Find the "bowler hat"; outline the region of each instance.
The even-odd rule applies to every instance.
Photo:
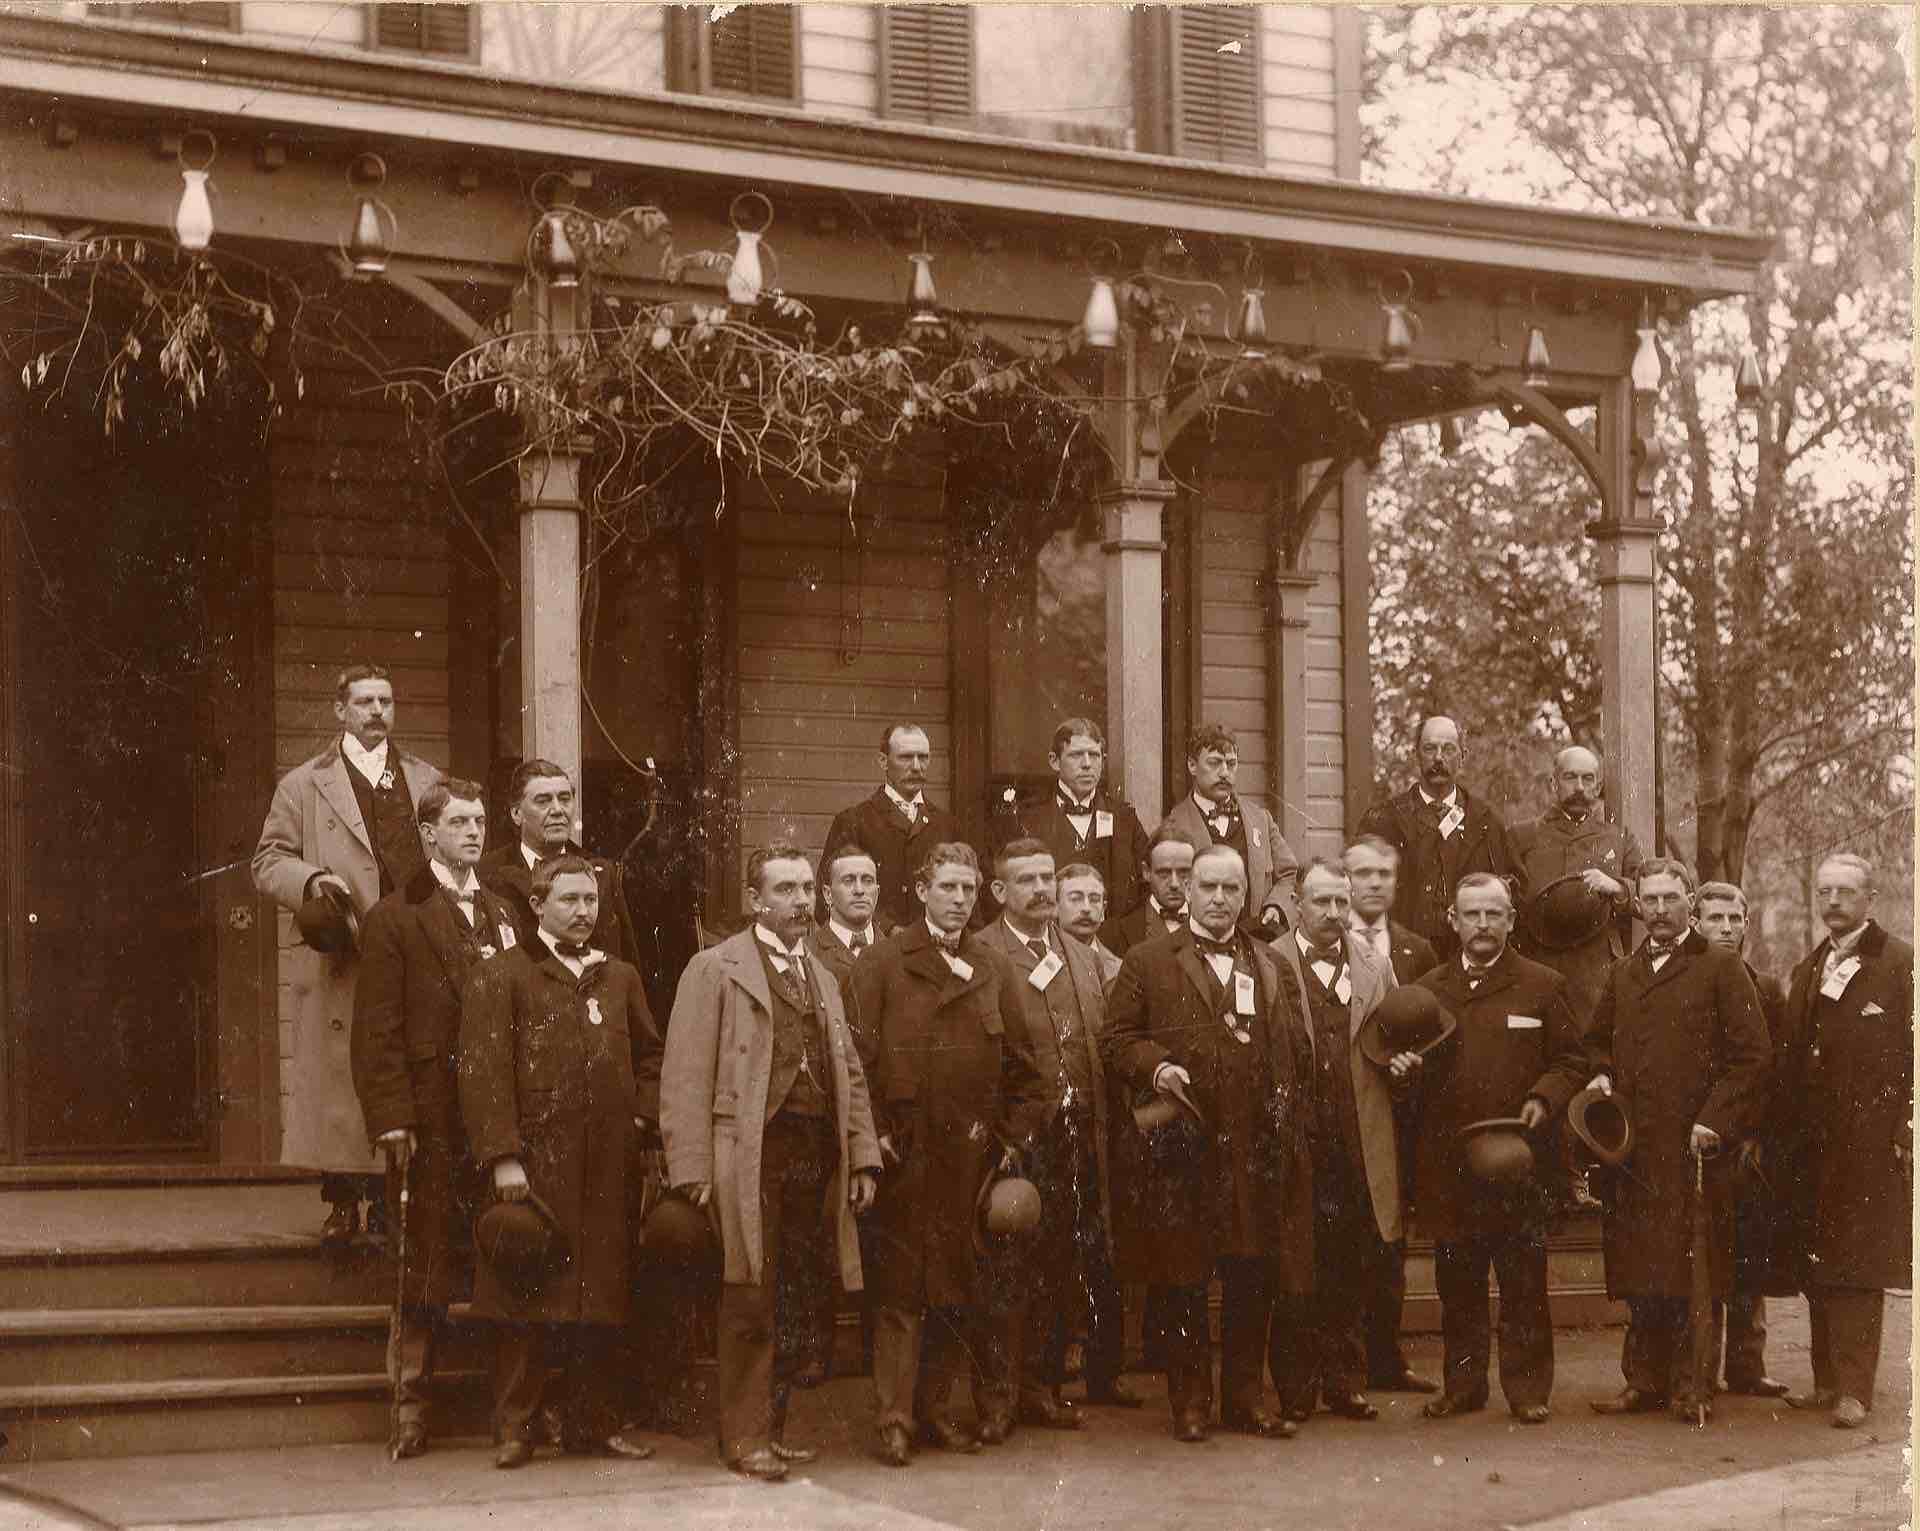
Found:
[[[1383,1069],[1397,1053],[1412,1052],[1423,1056],[1453,1035],[1458,1025],[1455,1017],[1441,1005],[1437,996],[1424,986],[1411,984],[1395,986],[1375,1007],[1363,1025],[1358,1040],[1363,1056]]]
[[[1568,1128],[1581,1145],[1601,1164],[1610,1167],[1619,1167],[1630,1157],[1633,1145],[1633,1133],[1630,1119],[1619,1096],[1588,1087],[1572,1097],[1567,1110]]]
[[[1611,899],[1586,887],[1583,873],[1575,872],[1560,877],[1546,884],[1528,903],[1524,920],[1528,934],[1537,949],[1551,952],[1565,951],[1581,945],[1603,930],[1612,912]]]
[[[304,943],[314,951],[326,954],[350,953],[358,947],[359,921],[350,898],[332,886],[322,885],[313,896],[304,901],[294,917]]]
[[[1168,1091],[1153,1090],[1132,1108],[1132,1117],[1137,1128],[1144,1133],[1150,1133],[1181,1119],[1184,1112],[1203,1131],[1207,1122],[1184,1084],[1176,1077],[1171,1080]]]
[[[989,1251],[989,1239],[1002,1240],[1031,1232],[1041,1220],[1041,1202],[1037,1188],[1029,1180],[991,1170],[983,1181],[977,1201],[973,1223],[973,1241],[976,1252],[983,1255]]]
[[[1534,1166],[1534,1154],[1527,1137],[1526,1123],[1521,1118],[1495,1118],[1472,1123],[1461,1129],[1459,1135],[1464,1141],[1467,1166],[1474,1177],[1489,1184],[1510,1186],[1524,1183],[1531,1176]]]
[[[523,1300],[535,1296],[550,1276],[567,1262],[569,1255],[565,1237],[552,1210],[538,1197],[531,1193],[522,1201],[497,1200],[482,1213],[474,1225],[475,1250],[504,1287]]]
[[[719,1264],[720,1246],[709,1211],[695,1205],[683,1197],[670,1194],[661,1198],[646,1215],[642,1227],[640,1250],[645,1257],[660,1264],[690,1270],[709,1269]]]

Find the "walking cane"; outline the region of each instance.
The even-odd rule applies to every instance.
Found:
[[[1689,1320],[1696,1413],[1696,1428],[1704,1428],[1712,1383],[1718,1367],[1711,1260],[1711,1227],[1704,1181],[1704,1153],[1694,1150],[1695,1170],[1691,1212],[1691,1283],[1689,1303]]]
[[[398,1165],[400,1181],[396,1224],[397,1270],[394,1304],[390,1317],[388,1364],[392,1390],[390,1409],[389,1448],[390,1461],[400,1460],[402,1367],[403,1363],[403,1314],[406,1286],[407,1236],[409,1216],[412,1155],[407,1153]],[[390,1146],[387,1150],[389,1174],[402,1154],[398,1146]]]

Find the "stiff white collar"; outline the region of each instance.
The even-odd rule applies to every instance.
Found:
[[[479,885],[473,869],[469,867],[462,869],[465,877],[457,879],[450,868],[437,859],[431,859],[429,864],[436,881],[463,902],[471,901],[476,895]]]
[[[910,807],[919,808],[924,806],[924,793],[916,792],[912,799],[908,799],[898,792],[890,783],[885,783],[884,787],[885,793],[895,804],[903,809]]]
[[[870,946],[874,939],[871,922],[859,933],[841,923],[835,917],[830,917],[828,923],[830,931],[843,947],[852,950],[855,934],[864,934]]]
[[[351,733],[343,733],[341,740],[342,755],[366,780],[370,785],[377,785],[388,768],[390,740],[385,739],[374,749],[366,750]]]

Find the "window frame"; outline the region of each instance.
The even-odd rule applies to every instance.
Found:
[[[477,64],[481,62],[482,44],[479,5],[471,3],[462,4],[467,32],[467,45],[463,52],[441,51],[420,47],[405,47],[383,42],[380,37],[380,15],[383,8],[396,0],[368,0],[363,9],[365,22],[364,43],[367,51],[387,57],[431,61]],[[428,7],[417,0],[398,0],[424,11]],[[450,6],[434,6],[438,10],[452,9]]]
[[[709,8],[689,5],[675,5],[668,11],[666,35],[666,69],[668,90],[723,100],[772,102],[798,106],[805,104],[802,92],[804,34],[801,4],[782,4],[791,24],[791,74],[786,95],[716,88],[712,83],[711,22]],[[742,7],[736,14],[752,9],[772,9],[765,7]]]
[[[1181,26],[1188,18],[1181,6],[1141,7],[1135,14],[1136,111],[1141,148],[1148,153],[1200,163],[1265,168],[1267,160],[1267,133],[1264,82],[1265,40],[1262,8],[1258,3],[1221,8],[1244,8],[1250,15],[1253,150],[1250,159],[1192,153],[1184,137],[1181,122],[1184,89],[1180,73]]]
[[[963,128],[972,126],[978,120],[978,55],[977,24],[973,5],[887,4],[880,8],[877,42],[877,108],[880,118],[933,126]],[[893,70],[893,33],[902,12],[955,13],[963,17],[965,26],[967,103],[964,112],[954,114],[898,115],[893,104],[891,81]]]

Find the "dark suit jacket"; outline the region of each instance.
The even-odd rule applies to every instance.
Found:
[[[1504,1231],[1502,1224],[1517,1217],[1545,1227],[1548,1181],[1539,1167],[1527,1196],[1492,1196],[1469,1173],[1460,1130],[1473,1122],[1517,1115],[1527,1097],[1538,1097],[1555,1117],[1588,1080],[1580,1027],[1569,1001],[1567,981],[1555,971],[1507,949],[1474,990],[1457,959],[1431,970],[1419,980],[1457,1020],[1458,1031],[1428,1057],[1418,1074],[1409,1109],[1415,1124],[1415,1183],[1422,1232],[1439,1242],[1455,1242],[1479,1230]],[[1538,1167],[1550,1158],[1552,1119],[1531,1135]]]
[[[1110,915],[1125,914],[1146,899],[1140,869],[1147,859],[1148,836],[1131,804],[1111,796],[1103,784],[1092,799],[1096,818],[1088,824],[1089,838],[1082,843],[1063,808],[1057,786],[1050,788],[1044,802],[999,804],[989,826],[990,851],[994,853],[1012,840],[1029,836],[1043,841],[1054,855],[1056,872],[1075,862],[1092,865],[1103,877]],[[1100,812],[1112,814],[1110,833],[1098,835]]]
[[[1911,1285],[1912,1186],[1892,1150],[1912,1144],[1914,959],[1912,947],[1870,921],[1856,949],[1861,962],[1837,1001],[1821,1002],[1819,993],[1829,941],[1824,939],[1794,970],[1781,1034],[1777,1039],[1781,1153],[1776,1156],[1777,1184],[1789,1208],[1788,1254],[1801,1279],[1843,1286],[1905,1288]]]
[[[1376,833],[1397,848],[1400,858],[1392,917],[1429,941],[1442,962],[1459,953],[1459,942],[1445,918],[1460,878],[1472,872],[1490,872],[1507,878],[1515,873],[1505,827],[1489,806],[1458,787],[1465,820],[1453,836],[1443,839],[1425,807],[1417,785],[1393,797],[1377,802],[1365,812],[1356,835]]]
[[[868,798],[835,814],[820,856],[823,870],[825,858],[846,845],[857,845],[875,859],[880,894],[875,918],[882,928],[888,931],[922,918],[922,907],[914,891],[915,875],[926,853],[936,844],[961,840],[958,823],[951,814],[923,795],[923,811],[911,826],[882,786]],[[823,877],[816,917],[823,922],[827,916]],[[990,878],[990,871],[983,874],[983,883]]]
[[[1415,982],[1439,964],[1431,943],[1395,920],[1388,918],[1388,944],[1393,984],[1406,984]]]
[[[1149,940],[1159,939],[1168,933],[1164,920],[1144,893],[1140,903],[1129,912],[1107,920],[1100,930],[1100,940],[1115,956],[1123,958],[1131,947]],[[1184,923],[1187,915],[1183,912],[1177,923]]]
[[[1589,1068],[1608,1073],[1633,1126],[1634,1144],[1626,1174],[1616,1176],[1605,1228],[1606,1271],[1610,1296],[1690,1296],[1691,1210],[1695,1176],[1689,1136],[1696,1121],[1717,1133],[1729,1151],[1749,1133],[1766,1107],[1771,1059],[1759,997],[1738,955],[1712,947],[1695,931],[1656,973],[1643,946],[1610,968],[1588,1028]],[[1731,1294],[1733,1265],[1732,1152],[1708,1160],[1706,1183],[1713,1235],[1711,1255],[1716,1296]]]
[[[538,922],[529,903],[531,875],[517,840],[485,853],[476,868],[484,884],[508,905],[513,914],[520,942],[534,951],[543,950],[537,939]],[[590,942],[618,960],[637,965],[639,945],[626,902],[623,874],[619,865],[603,857],[588,855],[600,889],[600,913]],[[568,854],[586,855],[578,846],[568,844]]]
[[[1521,884],[1514,897],[1535,896],[1561,877],[1593,867],[1633,889],[1642,854],[1632,831],[1606,821],[1597,811],[1577,825],[1558,808],[1535,821],[1514,826],[1507,836]],[[1576,947],[1554,951],[1533,939],[1530,919],[1523,918],[1515,940],[1524,954],[1568,978],[1574,1010],[1584,1024],[1610,965],[1632,949],[1634,922],[1629,902],[1620,899],[1603,927]]]

